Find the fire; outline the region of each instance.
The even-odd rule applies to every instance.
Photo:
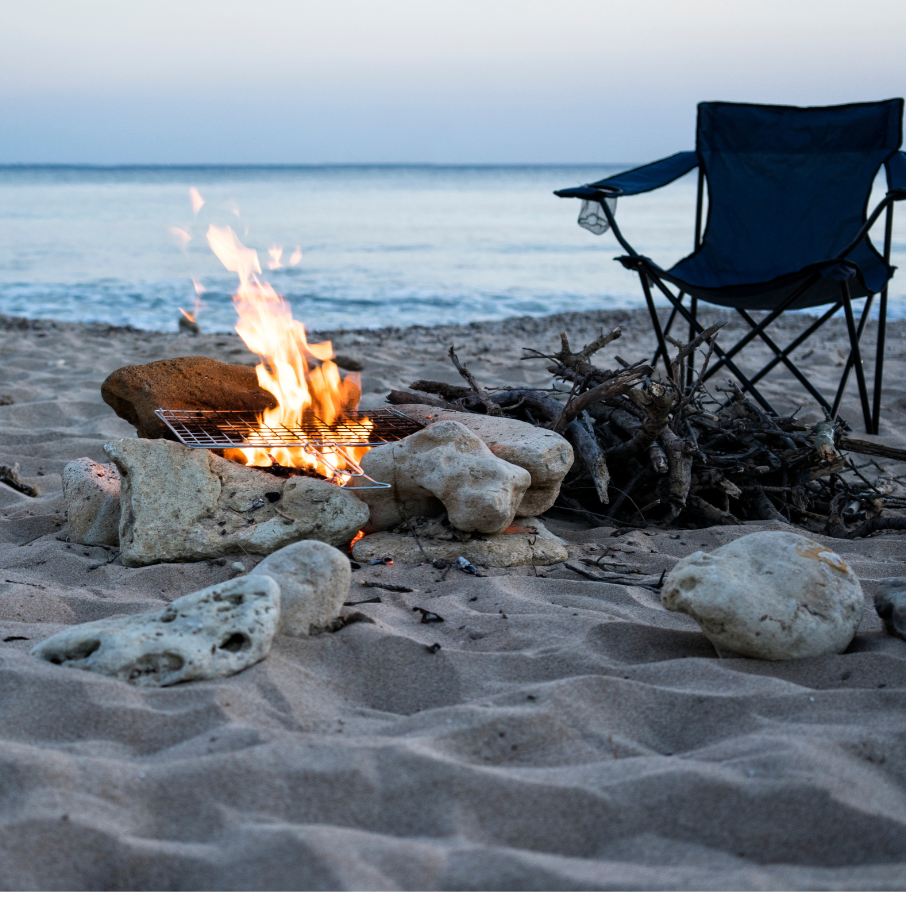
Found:
[[[282,269],[284,265],[281,262],[283,252],[283,248],[276,245],[268,249],[270,259],[268,263],[268,268],[271,270],[275,270]]]
[[[273,438],[272,430],[301,426],[307,409],[329,426],[343,421],[346,427],[363,441],[367,440],[371,425],[368,419],[350,421],[342,414],[357,407],[361,387],[356,380],[342,379],[334,361],[332,343],[308,343],[303,323],[293,319],[290,305],[268,284],[257,277],[263,272],[256,251],[243,245],[231,229],[211,226],[207,233],[208,243],[225,267],[238,275],[239,285],[233,300],[239,316],[235,329],[250,350],[262,358],[256,369],[259,384],[276,398],[277,406],[259,415],[259,433],[253,433],[248,439],[259,441]],[[225,451],[226,457],[254,466],[278,465],[312,470],[338,484],[345,484],[349,479],[348,470],[354,470],[368,447],[334,447],[319,443],[313,438],[310,448],[294,447],[245,448]]]

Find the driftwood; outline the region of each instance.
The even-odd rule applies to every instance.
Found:
[[[560,334],[561,349],[550,353],[528,348],[522,358],[544,360],[555,381],[550,390],[508,388],[494,391],[482,387],[451,348],[450,357],[467,386],[416,380],[408,390],[393,390],[388,398],[392,404],[415,403],[522,420],[560,433],[572,444],[577,461],[563,485],[557,504],[597,525],[640,526],[648,525],[696,527],[739,524],[746,520],[777,520],[836,536],[854,538],[889,529],[906,530],[906,518],[888,511],[906,508],[906,496],[896,496],[895,480],[870,480],[845,456],[846,452],[906,461],[906,451],[846,436],[844,424],[825,420],[813,426],[763,411],[732,383],[713,393],[701,382],[723,322],[719,321],[685,344],[666,337],[678,350],[662,375],[656,376],[648,362],[629,363],[615,355],[618,367],[609,370],[593,363],[590,357],[622,336],[620,327],[604,333],[573,353],[567,334]],[[691,354],[701,347],[703,363],[696,378],[688,364]]]

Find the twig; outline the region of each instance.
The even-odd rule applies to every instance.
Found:
[[[461,364],[455,352],[455,347],[451,346],[448,355],[462,377],[466,380],[473,391],[486,406],[488,414],[497,416],[501,415],[500,408],[478,384],[471,372],[465,366]]]
[[[661,575],[659,579],[655,582],[647,582],[623,579],[618,577],[601,576],[597,576],[567,562],[563,565],[568,569],[581,575],[584,577],[593,581],[632,587],[641,587],[658,590],[663,586],[666,569]]]
[[[410,593],[415,591],[415,589],[405,586],[379,582],[368,580],[361,580],[360,584],[367,588],[378,588],[389,591],[403,593]]]

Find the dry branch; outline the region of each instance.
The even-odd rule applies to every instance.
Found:
[[[840,537],[859,537],[886,529],[906,529],[906,517],[891,515],[889,509],[906,508],[906,480],[896,491],[894,478],[872,483],[841,453],[845,451],[906,461],[906,450],[846,437],[841,423],[801,424],[794,416],[776,417],[760,409],[732,382],[715,390],[726,395],[720,400],[703,387],[701,375],[707,368],[722,322],[717,322],[685,344],[680,344],[665,377],[652,377],[652,368],[645,362],[630,364],[617,356],[614,370],[592,365],[591,356],[620,337],[620,329],[604,332],[574,353],[564,332],[556,353],[527,349],[523,359],[547,359],[548,371],[573,384],[571,390],[508,389],[491,393],[481,387],[451,348],[450,357],[468,386],[457,386],[435,381],[416,381],[410,388],[419,392],[392,391],[390,402],[418,402],[461,411],[490,413],[559,431],[572,445],[576,462],[564,483],[557,505],[580,514],[594,525],[734,525],[750,519],[790,522]],[[684,362],[699,346],[706,349],[698,376],[682,375]]]

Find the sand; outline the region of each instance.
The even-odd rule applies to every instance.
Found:
[[[116,367],[176,355],[205,354],[232,362],[253,362],[236,337],[163,335],[92,325],[0,320],[0,394],[15,401],[0,407],[0,459],[42,490],[34,500],[0,486],[0,882],[4,889],[135,890],[239,889],[500,890],[653,889],[901,889],[906,887],[906,643],[885,635],[870,603],[876,579],[906,574],[904,535],[889,533],[853,542],[820,539],[845,557],[862,581],[868,606],[856,640],[843,655],[783,663],[718,657],[690,618],[662,610],[656,591],[592,583],[562,567],[488,570],[487,578],[411,565],[366,566],[354,573],[350,607],[368,618],[309,639],[278,638],[267,660],[235,677],[153,691],[41,662],[27,654],[31,646],[69,624],[115,615],[151,612],[183,594],[232,577],[231,561],[123,569],[108,550],[69,542],[59,472],[76,456],[103,460],[104,441],[134,433],[100,400],[100,381]],[[651,337],[641,314],[607,312],[459,327],[336,334],[337,349],[362,361],[366,405],[418,377],[454,379],[445,351],[453,342],[480,380],[492,385],[545,386],[543,365],[517,362],[521,346],[550,348],[565,326],[578,343],[601,326],[626,325],[625,339],[601,355],[637,360],[650,351]],[[648,529],[617,535],[552,509],[544,523],[569,544],[571,561],[592,554],[654,576],[697,549],[709,550],[747,532],[779,528],[775,522],[706,530]],[[889,444],[906,444],[906,324],[891,326],[882,435]],[[828,337],[806,344],[808,373],[826,391],[846,352],[842,325],[834,323]],[[817,413],[794,383],[779,373],[764,385],[785,410]],[[364,578],[413,587],[407,594],[361,587]],[[844,414],[858,425],[857,396],[851,392]],[[437,613],[444,622],[421,623],[415,606]],[[906,463],[881,463],[887,475],[903,475]]]

